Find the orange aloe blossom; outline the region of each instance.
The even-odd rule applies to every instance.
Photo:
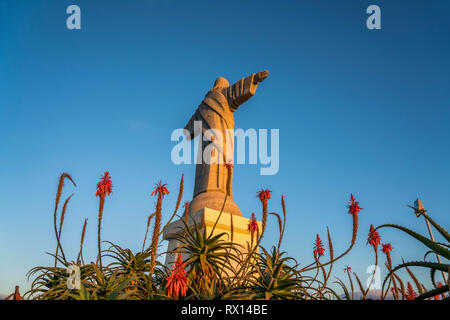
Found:
[[[384,243],[386,244],[382,244],[382,249],[383,253],[386,253],[384,254],[389,255],[392,250],[392,247],[390,243]]]
[[[187,281],[188,281],[187,277],[186,268],[182,258],[180,254],[178,254],[177,259],[173,266],[169,276],[166,278],[167,282],[166,287],[168,296],[176,300],[180,297],[185,297],[187,290]]]
[[[321,240],[318,233],[315,241],[314,250],[313,252],[315,257],[318,258],[319,258],[324,255],[325,251],[325,248],[324,248]]]
[[[370,244],[374,249],[376,253],[378,246],[381,242],[381,238],[379,234],[371,224],[370,229],[368,236],[368,244]]]
[[[257,231],[258,230],[258,226],[256,218],[254,213],[253,212],[250,221],[249,219],[248,227],[248,231],[253,232]]]
[[[407,286],[406,299],[409,300],[414,300],[417,296],[410,282],[408,282]]]
[[[389,243],[386,243],[382,244],[382,252],[386,255],[388,262],[389,267],[392,268],[391,266],[392,266],[390,253],[392,250],[393,249],[391,244]]]

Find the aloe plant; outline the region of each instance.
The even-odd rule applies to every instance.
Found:
[[[445,243],[435,242],[425,236],[400,225],[392,224],[384,224],[377,227],[376,229],[389,228],[393,228],[402,231],[415,239],[430,249],[425,256],[426,257],[430,253],[434,253],[442,257],[447,260],[450,260],[450,234],[439,224],[433,219],[423,210],[415,209],[417,214],[423,215],[428,222],[440,233],[445,240]],[[447,272],[447,279],[450,268],[450,264],[446,263],[432,262],[427,261],[424,259],[424,261],[416,261],[404,262],[398,265],[391,270],[386,277],[383,282],[382,290],[384,291],[385,284],[392,274],[401,269],[411,267],[421,267],[429,269],[431,281],[435,288],[419,295],[416,299],[420,300],[432,297],[449,291],[449,283],[437,288],[435,276],[436,276],[436,271]]]
[[[213,232],[223,212],[228,195],[227,193],[218,218],[211,231],[192,220],[194,225],[188,226],[188,207],[185,205],[185,217],[177,216],[183,193],[183,176],[181,177],[180,186],[175,208],[166,225],[161,227],[163,195],[168,194],[164,184],[159,184],[154,193],[159,195],[155,211],[147,220],[145,236],[141,251],[136,252],[109,241],[100,241],[100,226],[103,203],[100,204],[99,214],[98,245],[99,249],[97,261],[85,264],[83,257],[83,246],[87,225],[86,219],[82,230],[79,253],[72,262],[63,248],[61,239],[64,219],[71,196],[66,199],[61,211],[58,229],[58,209],[65,181],[69,180],[75,185],[70,175],[65,173],[60,176],[53,215],[53,221],[57,243],[56,252],[50,254],[54,262],[54,266],[38,266],[28,271],[28,277],[34,277],[30,290],[24,295],[29,298],[42,299],[105,300],[120,299],[337,299],[354,299],[354,279],[363,294],[361,298],[366,299],[368,289],[364,288],[357,274],[346,268],[350,285],[350,290],[340,278],[335,281],[345,294],[340,296],[328,286],[332,273],[334,263],[348,254],[356,243],[359,213],[362,209],[352,194],[347,208],[353,219],[353,226],[350,244],[345,251],[335,257],[330,231],[327,227],[328,248],[324,247],[318,234],[312,251],[313,261],[309,264],[300,264],[281,249],[287,215],[284,197],[281,197],[282,215],[267,210],[272,191],[264,190],[258,193],[262,204],[263,230],[259,230],[254,216],[250,221],[248,229],[252,239],[247,248],[240,247],[225,233]],[[377,246],[381,242],[376,230],[384,228],[394,228],[406,233],[429,248],[423,261],[403,262],[393,268],[390,256],[391,244],[383,244],[383,251],[388,259],[386,263],[389,273],[384,280],[380,299],[386,298],[385,288],[393,286],[395,299],[410,299],[415,296],[413,285],[417,287],[419,300],[430,298],[449,291],[449,283],[439,286],[436,282],[436,272],[449,272],[450,264],[425,260],[430,253],[434,253],[446,260],[450,260],[450,234],[422,210],[416,210],[416,215],[421,215],[444,237],[444,243],[431,240],[424,236],[400,225],[386,224],[371,229],[369,236],[378,262]],[[168,236],[181,244],[171,252],[160,252],[159,237],[175,217],[179,217],[183,224],[181,232]],[[269,217],[275,217],[279,231],[278,241],[268,250],[260,244],[269,222]],[[67,269],[73,263],[80,268],[81,289],[69,290],[66,284],[69,276]],[[434,288],[428,291],[414,274],[410,267],[428,267]],[[175,266],[170,270],[157,260],[164,253],[182,254],[186,259],[179,258],[179,272]],[[153,216],[155,218],[151,243],[147,248],[145,242]],[[402,280],[395,272],[406,269],[412,282]],[[106,195],[110,189],[110,181],[106,187],[99,185],[98,195]],[[181,282],[183,290],[174,295],[174,290]],[[100,247],[100,243],[109,243],[109,248],[105,250]],[[228,177],[233,167],[228,166]],[[102,260],[110,262],[103,266]]]
[[[189,276],[192,280],[191,285],[194,289],[193,291],[202,294],[206,293],[208,285],[213,281],[217,281],[223,284],[224,277],[228,277],[230,272],[233,268],[232,261],[239,263],[237,255],[238,251],[235,244],[226,240],[226,233],[213,234],[213,232],[207,233],[206,228],[200,228],[195,221],[193,227],[190,227],[182,220],[185,225],[184,232],[171,235],[167,238],[179,240],[180,245],[173,253],[178,254],[178,253],[187,255],[188,257],[185,261]]]

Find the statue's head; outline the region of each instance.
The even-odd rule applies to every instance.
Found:
[[[225,88],[229,86],[229,84],[228,80],[222,77],[218,77],[215,81],[213,89]]]
[[[215,80],[213,88],[210,90],[209,91],[205,96],[207,96],[212,92],[215,90],[218,90],[224,88],[229,87],[229,83],[226,78],[221,77],[219,77]]]

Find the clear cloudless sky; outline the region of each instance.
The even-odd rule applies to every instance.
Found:
[[[335,266],[335,276],[344,278],[343,268],[348,265],[364,279],[368,277],[365,269],[374,262],[373,250],[365,244],[370,224],[397,223],[426,234],[425,224],[406,205],[421,197],[430,215],[445,226],[449,227],[450,163],[450,26],[448,1],[324,1],[252,1],[148,0],[108,1],[76,0],[32,1],[0,0],[0,293],[11,293],[17,283],[24,291],[31,286],[25,275],[35,265],[51,265],[53,260],[45,252],[54,252],[56,245],[52,222],[55,195],[59,174],[69,172],[77,183],[77,189],[66,183],[63,199],[73,193],[62,232],[62,242],[69,259],[76,259],[83,220],[88,217],[85,260],[95,260],[98,199],[94,196],[99,175],[108,170],[112,176],[113,194],[107,199],[102,226],[102,238],[137,251],[141,248],[148,216],[157,200],[149,195],[159,179],[168,184],[170,192],[163,204],[165,222],[173,211],[180,176],[185,173],[185,190],[183,201],[191,200],[194,178],[194,165],[174,165],[170,159],[172,131],[185,125],[218,75],[233,81],[266,68],[271,74],[259,87],[256,95],[235,113],[236,128],[280,129],[280,171],[274,176],[260,176],[260,165],[235,165],[234,198],[247,218],[254,212],[261,218],[261,207],[255,192],[262,187],[274,190],[269,209],[281,212],[280,196],[286,196],[288,219],[283,247],[304,266],[312,261],[313,242],[318,233],[326,243],[326,226],[330,228],[336,255],[347,248],[351,238],[351,217],[345,209],[351,192],[356,196],[362,207],[358,240],[352,252]],[[427,248],[399,231],[381,229],[382,241],[393,243],[393,263],[411,259],[422,259]],[[81,6],[82,30],[66,29],[66,9],[71,3]],[[368,30],[366,8],[373,3],[381,7],[381,30]],[[263,245],[269,247],[278,240],[277,222],[271,216]],[[417,274],[429,286],[428,271],[417,270]]]

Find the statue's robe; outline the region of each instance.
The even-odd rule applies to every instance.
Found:
[[[204,151],[211,143],[215,143],[217,147],[215,152],[220,153],[212,156],[219,157],[219,161],[209,164],[202,160],[200,164],[197,161],[196,169],[194,193],[194,199],[203,193],[210,193],[212,197],[214,192],[217,199],[217,193],[223,194],[220,198],[223,202],[224,195],[227,191],[227,170],[224,163],[233,163],[234,137],[234,118],[233,114],[239,107],[243,103],[252,97],[255,93],[258,84],[254,82],[255,73],[230,86],[223,88],[213,88],[205,97],[185,127],[188,133],[187,139],[193,139],[199,134],[194,127],[194,121],[202,121],[202,134],[209,129],[214,129],[222,133],[213,138],[213,141],[199,141],[199,156],[202,157]],[[214,204],[204,202],[212,209],[221,210],[220,201],[215,201]],[[235,206],[232,200],[232,181],[230,181],[230,192],[228,201]],[[236,205],[236,210],[230,207],[228,211],[236,211],[231,213],[241,215],[239,210]],[[201,205],[197,204],[193,210],[199,209]],[[222,138],[222,143],[216,140]]]

